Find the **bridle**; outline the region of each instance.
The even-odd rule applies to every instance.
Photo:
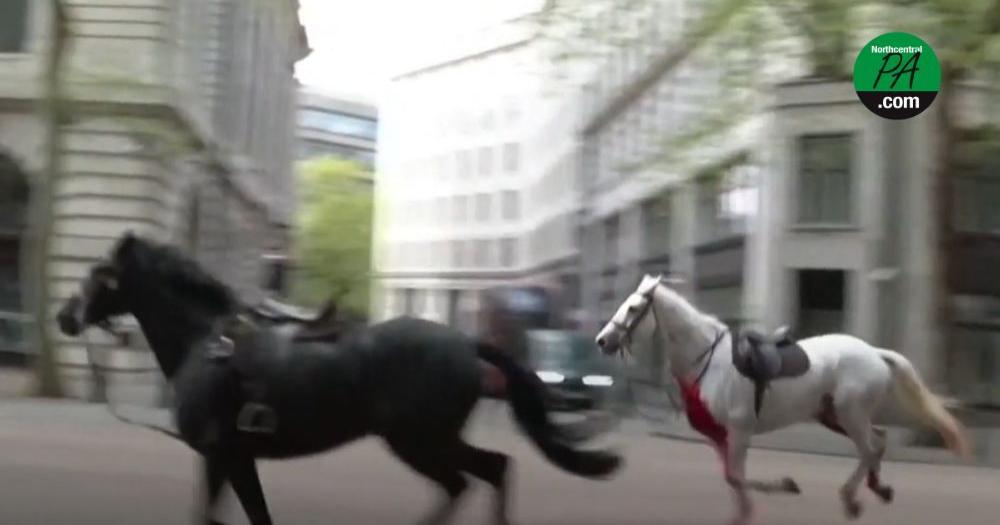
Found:
[[[653,303],[653,294],[656,289],[656,285],[647,290],[636,294],[644,299],[644,303],[639,312],[630,322],[624,323],[612,318],[610,322],[617,329],[623,333],[622,340],[620,344],[625,352],[631,355],[631,351],[632,333],[651,311]],[[657,321],[656,326],[658,330],[658,322]],[[654,311],[654,321],[656,315]]]
[[[648,289],[641,292],[636,292],[632,295],[638,295],[644,299],[644,303],[641,307],[639,313],[629,322],[620,322],[612,317],[610,324],[623,333],[621,345],[625,353],[631,354],[632,333],[652,310],[655,322],[655,330],[659,330],[659,323],[653,308],[653,294],[659,285],[658,283]],[[707,373],[717,348],[729,331],[727,328],[719,331],[712,343],[691,363],[691,369],[704,362],[700,371],[696,376],[693,384],[698,386]]]

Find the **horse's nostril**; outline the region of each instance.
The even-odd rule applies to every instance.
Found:
[[[604,347],[606,342],[604,338],[602,337],[603,338],[598,338],[597,341],[596,340],[598,346],[603,348]]]

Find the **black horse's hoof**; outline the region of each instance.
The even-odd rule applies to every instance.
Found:
[[[888,504],[893,502],[894,498],[894,489],[889,486],[882,486],[874,489],[875,493],[883,503]]]
[[[782,490],[787,493],[796,495],[801,494],[801,490],[798,484],[792,478],[784,477],[781,482]]]

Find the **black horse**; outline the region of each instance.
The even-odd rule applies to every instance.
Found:
[[[119,239],[107,260],[94,266],[79,292],[57,314],[62,332],[75,336],[91,325],[103,326],[115,317],[131,313],[137,319],[163,371],[175,389],[177,427],[183,440],[204,457],[204,523],[217,523],[211,518],[220,490],[228,480],[253,525],[272,523],[255,466],[255,458],[285,458],[321,452],[368,435],[380,436],[399,459],[443,488],[448,497],[421,523],[444,523],[467,485],[466,473],[486,481],[496,489],[495,522],[507,524],[507,455],[466,444],[460,433],[484,388],[484,360],[501,371],[517,423],[551,462],[572,474],[604,479],[619,468],[620,457],[605,451],[581,451],[559,439],[560,433],[545,411],[543,383],[497,348],[471,340],[451,328],[423,320],[401,318],[339,334],[336,341],[297,341],[289,328],[238,320],[239,304],[231,291],[173,248],[128,234]],[[238,420],[250,400],[268,406],[276,422],[265,432],[243,430]]]

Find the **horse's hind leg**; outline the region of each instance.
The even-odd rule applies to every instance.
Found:
[[[894,498],[894,490],[891,486],[882,483],[880,475],[880,468],[886,449],[886,433],[884,429],[871,426],[876,452],[876,458],[873,465],[870,466],[867,478],[867,485],[870,490],[876,494],[883,503],[891,503]]]
[[[882,502],[889,503],[894,500],[894,491],[891,486],[882,484],[880,476],[881,462],[885,453],[886,445],[886,433],[884,429],[870,426],[877,451],[877,460],[869,469],[867,479],[867,487],[877,495]],[[846,437],[850,437],[838,421],[831,396],[827,395],[823,400],[823,405],[816,419],[824,426],[830,430]]]
[[[507,455],[492,451],[481,449],[461,441],[460,445],[461,453],[461,469],[486,482],[495,488],[496,492],[495,521],[496,525],[505,525],[509,523],[508,516],[509,497],[508,484],[508,471],[510,459]]]
[[[461,451],[458,438],[451,438],[446,440],[418,438],[414,436],[396,436],[387,440],[390,448],[398,458],[419,473],[438,484],[446,493],[446,498],[430,514],[420,521],[420,525],[439,525],[447,522],[454,512],[459,498],[467,490],[468,483],[460,470]]]
[[[867,407],[871,405],[860,399],[853,399],[849,402],[838,403],[837,409],[837,416],[838,422],[855,445],[859,456],[858,466],[842,487],[840,492],[847,518],[854,519],[859,518],[863,509],[857,499],[857,491],[862,480],[868,472],[873,471],[877,472],[880,451],[874,442],[874,435]]]

